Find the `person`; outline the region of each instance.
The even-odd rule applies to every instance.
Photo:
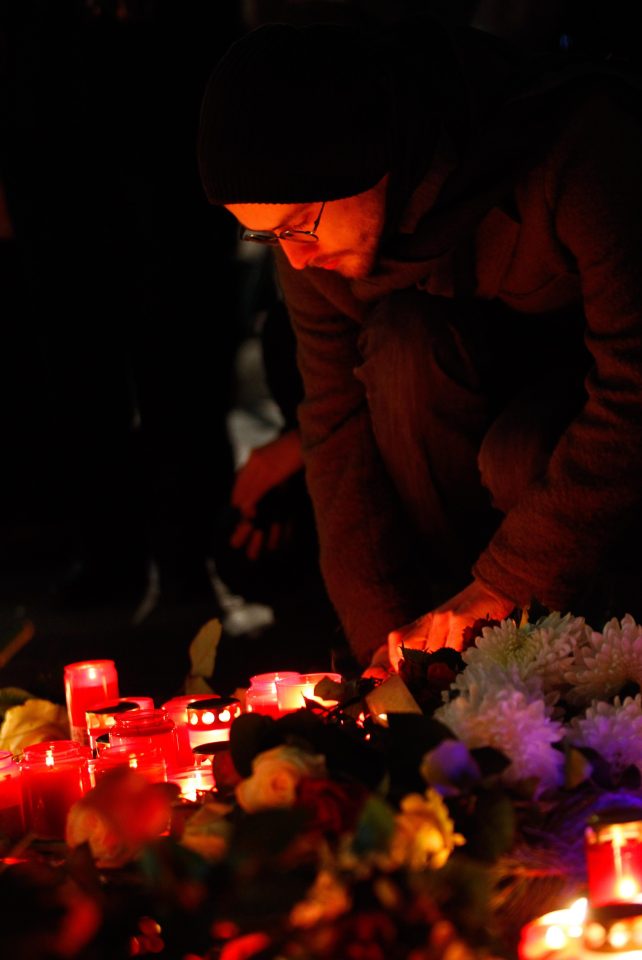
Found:
[[[468,28],[448,33],[435,22],[421,18],[386,29],[385,36],[326,25],[260,27],[230,48],[209,79],[202,106],[198,150],[202,182],[210,203],[225,206],[240,223],[243,239],[273,245],[281,285],[296,334],[305,395],[299,414],[307,481],[314,504],[325,584],[355,653],[363,664],[397,665],[404,646],[431,650],[445,644],[461,647],[463,630],[480,617],[501,618],[535,600],[555,610],[594,602],[612,569],[631,560],[634,532],[642,517],[642,273],[642,132],[636,110],[636,83],[601,63],[527,61],[498,39]]]

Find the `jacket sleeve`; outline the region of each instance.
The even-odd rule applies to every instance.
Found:
[[[588,398],[584,408],[559,439],[544,477],[531,485],[519,502],[511,509],[473,570],[477,578],[525,605],[534,597],[553,608],[567,608],[611,564],[614,546],[623,541],[634,517],[641,517],[642,494],[642,124],[604,97],[584,110],[548,159],[546,200],[555,233],[574,261],[580,280],[586,321],[585,340],[595,362],[585,384]]]
[[[353,372],[361,361],[358,344],[361,305],[354,299],[345,280],[336,274],[323,276],[323,294],[308,275],[315,271],[294,271],[279,251],[277,261],[280,281],[297,338],[297,358],[306,393],[299,410],[307,483],[314,506],[320,545],[321,569],[330,596],[356,657],[364,663],[378,646],[386,641],[387,633],[417,615],[411,596],[414,577],[410,532],[374,442],[364,388]]]

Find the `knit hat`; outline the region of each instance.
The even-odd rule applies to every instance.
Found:
[[[198,148],[199,167],[203,186],[211,203],[303,203],[344,198],[366,191],[375,185],[390,168],[385,119],[387,104],[385,68],[367,42],[349,28],[325,24],[298,26],[272,24],[250,32],[230,48],[210,77],[202,104]]]

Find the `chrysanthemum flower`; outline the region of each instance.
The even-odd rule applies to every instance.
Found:
[[[534,777],[540,780],[540,790],[559,785],[562,777],[563,755],[551,745],[562,739],[563,729],[560,723],[549,716],[547,706],[542,698],[530,696],[526,689],[493,686],[485,688],[482,683],[470,686],[468,694],[460,696],[437,710],[435,717],[450,728],[454,734],[470,748],[490,746],[502,751],[512,762],[503,775],[509,783]]]
[[[634,697],[626,697],[622,703],[619,697],[615,697],[614,702],[594,701],[583,716],[574,718],[570,725],[570,738],[574,745],[593,748],[610,764],[612,772],[617,775],[630,765],[635,765],[642,773],[642,698],[639,694]]]
[[[638,625],[630,614],[626,614],[620,623],[615,617],[605,625],[602,633],[591,632],[577,649],[573,662],[565,672],[565,679],[571,687],[567,695],[569,702],[579,705],[589,704],[593,700],[607,700],[619,692],[627,683],[634,682],[642,687],[642,626]]]

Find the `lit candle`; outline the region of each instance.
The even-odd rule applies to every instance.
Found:
[[[553,911],[538,918],[522,928],[518,952],[519,960],[540,960],[545,957],[556,954],[562,957],[582,957],[584,953],[582,946],[587,906],[586,898],[576,900],[568,909]]]
[[[90,749],[72,741],[51,741],[25,747],[21,764],[24,795],[24,809],[28,828],[37,836],[48,839],[64,839],[67,814],[72,805],[91,788],[88,763],[91,753]]]
[[[120,715],[109,733],[110,742],[112,746],[125,745],[135,748],[158,747],[169,769],[180,765],[179,744],[176,735],[176,726],[165,710],[159,709]]]
[[[98,737],[108,732],[115,724],[118,716],[123,713],[154,709],[153,699],[149,697],[141,697],[139,698],[119,698],[87,711],[85,715],[85,722],[89,745],[94,750],[96,746],[96,741]]]
[[[24,833],[23,799],[22,794],[21,769],[9,751],[0,751],[0,847],[4,839],[13,842],[19,839]]]
[[[102,750],[97,758],[90,761],[90,771],[94,787],[106,772],[120,766],[126,766],[142,775],[151,783],[167,782],[167,764],[161,751],[157,746],[143,745],[132,746],[131,744],[124,743],[116,746],[111,746],[107,749]]]
[[[181,798],[195,802],[205,793],[211,790],[214,786],[214,777],[211,763],[205,762],[206,758],[196,759],[196,763],[190,767],[174,771],[168,779],[179,786]]]
[[[230,739],[230,729],[233,722],[241,713],[240,702],[235,698],[215,697],[207,700],[192,701],[188,708],[188,727],[191,750],[204,743],[226,741]]]
[[[598,907],[611,904],[642,903],[642,820],[596,817],[586,829],[586,850],[590,907]]]
[[[192,748],[188,726],[188,705],[203,701],[211,701],[218,696],[213,693],[179,695],[162,704],[162,709],[167,712],[176,725],[176,735],[179,757],[177,766],[184,767],[189,767],[193,762]]]
[[[277,681],[290,678],[294,680],[301,680],[301,675],[297,672],[286,671],[256,675],[250,678],[250,685],[246,694],[246,712],[256,712],[278,718],[281,714],[278,706],[277,695]]]
[[[69,664],[64,667],[64,678],[67,708],[72,739],[82,743],[88,743],[88,738],[85,723],[85,714],[90,708],[118,698],[119,694],[117,674],[113,660],[96,660]]]
[[[324,700],[315,695],[315,686],[326,677],[339,683],[342,679],[341,674],[321,673],[302,674],[299,678],[283,677],[276,680],[277,701],[280,712],[293,712],[306,706],[306,700],[313,701],[327,708],[335,707],[339,701],[333,700]]]

